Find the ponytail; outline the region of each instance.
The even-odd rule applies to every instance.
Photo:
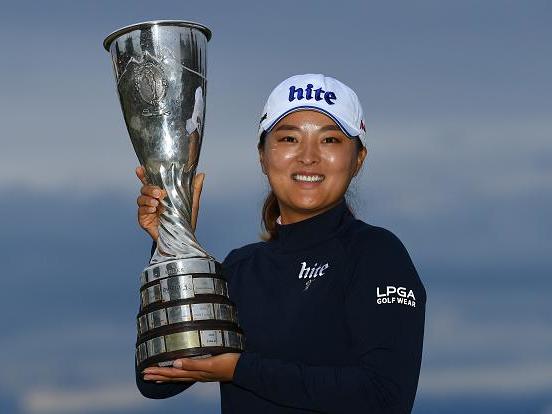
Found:
[[[279,205],[276,196],[271,189],[265,200],[262,210],[262,220],[264,231],[260,236],[261,239],[265,241],[271,240],[277,238],[276,221],[280,213]]]

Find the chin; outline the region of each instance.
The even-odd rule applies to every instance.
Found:
[[[301,200],[291,200],[290,205],[294,208],[300,210],[316,210],[324,207],[326,203],[316,199],[303,199]]]

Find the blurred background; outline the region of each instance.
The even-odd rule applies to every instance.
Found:
[[[125,127],[116,92],[110,55],[101,46],[105,36],[119,27],[146,20],[177,19],[197,21],[213,29],[213,39],[209,42],[206,128],[198,171],[206,172],[197,236],[202,245],[221,261],[230,249],[259,240],[261,203],[269,187],[259,168],[256,150],[256,129],[264,101],[275,84],[293,74],[313,72],[331,75],[351,86],[361,98],[367,122],[369,155],[351,190],[350,203],[361,220],[392,230],[408,248],[428,294],[423,362],[414,413],[552,413],[552,313],[550,309],[552,257],[552,82],[552,4],[548,1],[343,1],[214,2],[204,1],[93,1],[10,2],[2,7],[0,85],[1,148],[0,153],[0,249],[3,268],[0,308],[3,321],[0,336],[0,413],[218,413],[219,407],[218,384],[199,384],[171,399],[155,401],[142,398],[134,384],[135,315],[138,309],[138,276],[148,260],[151,242],[136,222],[136,199],[140,185],[133,171],[138,164]]]

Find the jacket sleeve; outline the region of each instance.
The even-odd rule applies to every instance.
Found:
[[[416,392],[421,361],[424,329],[426,293],[408,253],[398,238],[388,231],[383,229],[376,242],[359,243],[353,248],[359,253],[351,266],[351,278],[345,293],[345,323],[348,327],[351,343],[351,351],[356,363],[345,366],[315,366],[300,362],[266,358],[259,354],[247,351],[243,352],[236,367],[233,382],[237,385],[250,390],[260,396],[280,404],[303,409],[317,410],[324,413],[367,412],[374,414],[410,413]],[[378,304],[379,294],[387,293],[389,285],[391,293],[390,300],[394,297],[395,302]],[[409,304],[398,303],[397,299],[405,300],[404,296],[409,296]],[[370,249],[369,254],[363,249]]]
[[[171,382],[157,383],[154,381],[147,381],[143,379],[143,375],[135,366],[135,375],[137,388],[144,397],[152,399],[164,399],[176,395],[185,390],[196,382]],[[155,240],[152,245],[151,254],[150,258],[155,251],[156,245]]]

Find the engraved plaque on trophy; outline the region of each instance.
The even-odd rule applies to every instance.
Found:
[[[165,210],[160,217],[158,246],[148,265],[140,275],[140,307],[137,317],[136,363],[139,370],[154,365],[165,366],[182,357],[199,357],[244,350],[244,337],[238,323],[235,305],[229,300],[227,285],[222,273],[221,264],[201,247],[195,237],[191,224],[193,180],[199,158],[203,135],[206,91],[206,51],[211,32],[206,26],[186,21],[161,20],[139,23],[122,28],[108,35],[102,44],[111,54],[119,99],[130,138],[139,161],[145,168],[148,182],[166,190],[167,195],[161,202]]]

